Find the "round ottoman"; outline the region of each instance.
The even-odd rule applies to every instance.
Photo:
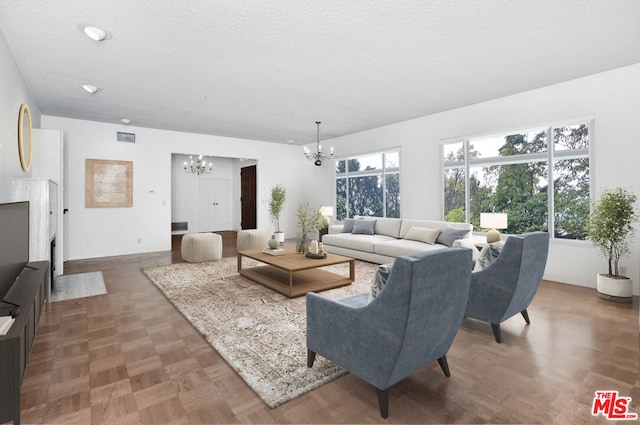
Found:
[[[184,235],[181,242],[181,253],[183,261],[192,263],[213,261],[221,259],[222,255],[222,238],[219,234],[211,233],[194,233]]]

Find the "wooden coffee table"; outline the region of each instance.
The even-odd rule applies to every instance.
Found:
[[[263,285],[290,298],[301,296],[309,292],[316,292],[348,285],[354,281],[355,273],[355,262],[353,258],[327,253],[327,259],[311,259],[302,254],[296,253],[294,247],[285,247],[286,254],[278,256],[266,254],[259,250],[238,251],[237,266],[239,274],[253,281]],[[349,263],[349,276],[344,276],[321,269],[322,267],[344,263]],[[242,263],[243,256],[264,263],[256,267],[243,268]]]

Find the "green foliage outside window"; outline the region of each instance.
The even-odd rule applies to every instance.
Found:
[[[588,145],[588,125],[582,125],[554,128],[552,138],[547,130],[517,133],[504,136],[497,148],[486,146],[500,141],[496,138],[468,142],[469,177],[465,175],[465,152],[464,143],[460,142],[452,147],[444,157],[444,216],[447,221],[466,222],[466,209],[469,208],[469,221],[476,229],[480,229],[480,213],[494,211],[508,214],[507,234],[519,234],[536,230],[550,231],[549,205],[553,205],[552,218],[555,238],[586,239],[590,197]],[[549,164],[548,149],[555,149],[551,170]],[[553,192],[550,193],[549,175],[553,175]],[[469,206],[464,198],[469,191]],[[554,143],[549,146],[550,137]]]
[[[393,171],[388,171],[382,158],[384,154],[370,154],[362,157],[339,160],[336,167],[336,220],[341,221],[348,217],[363,216],[400,217],[400,199],[399,166],[395,166]],[[363,165],[366,159],[375,158],[374,165]]]

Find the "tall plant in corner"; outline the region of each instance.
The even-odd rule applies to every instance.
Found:
[[[271,198],[269,204],[269,212],[271,216],[274,223],[276,238],[279,242],[284,242],[284,233],[280,231],[279,223],[280,215],[282,211],[283,206],[286,199],[286,190],[281,184],[277,184],[272,188],[271,193]]]
[[[632,282],[628,277],[619,275],[619,260],[630,252],[629,246],[636,230],[634,226],[639,218],[635,205],[638,197],[627,189],[619,187],[612,190],[605,190],[598,201],[594,203],[589,218],[587,229],[589,238],[594,246],[598,247],[608,261],[608,273],[597,275],[597,289],[600,297],[623,302],[631,302],[632,292]]]

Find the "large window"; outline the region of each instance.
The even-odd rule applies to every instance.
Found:
[[[360,216],[400,217],[400,184],[399,151],[394,150],[341,159],[336,162],[336,219],[341,220],[349,217]]]
[[[451,142],[443,145],[444,205],[445,221],[471,222],[476,229],[480,229],[480,213],[493,211],[508,213],[508,227],[504,233],[517,234],[537,230],[548,231],[557,238],[574,239],[585,239],[590,200],[589,157],[589,121],[563,125],[529,129],[494,136],[471,138]]]

